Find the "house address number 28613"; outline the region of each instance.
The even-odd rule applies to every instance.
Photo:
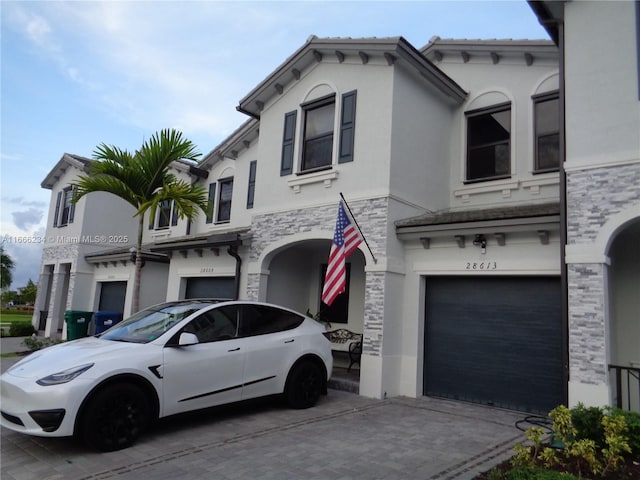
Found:
[[[484,262],[466,262],[466,270],[497,270],[497,262],[493,261],[486,261]]]

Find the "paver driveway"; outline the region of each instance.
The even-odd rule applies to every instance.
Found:
[[[131,448],[112,453],[95,453],[69,439],[47,439],[25,436],[3,429],[1,433],[1,476],[3,480],[94,479],[215,479],[468,479],[510,455],[512,445],[523,437],[513,424],[524,415],[514,412],[428,398],[375,400],[331,389],[315,408],[304,410],[289,410],[277,398],[224,407],[173,417],[160,422]]]

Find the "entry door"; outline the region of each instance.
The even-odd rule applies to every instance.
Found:
[[[524,411],[546,413],[562,402],[563,394],[561,315],[561,291],[559,277],[431,277],[427,279],[426,306],[424,389],[426,395],[457,399]]]

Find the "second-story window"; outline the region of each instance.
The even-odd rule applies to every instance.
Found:
[[[535,138],[535,160],[534,171],[539,173],[558,170],[560,162],[559,146],[560,117],[558,92],[554,92],[533,97],[534,106],[535,128],[534,134]]]
[[[284,176],[292,174],[296,163],[294,156],[294,147],[296,147],[296,139],[300,139],[296,156],[299,160],[297,173],[302,174],[330,168],[335,163],[333,158],[334,150],[334,140],[338,139],[337,158],[337,163],[345,163],[354,161],[356,106],[357,91],[353,90],[342,95],[338,106],[336,95],[332,94],[307,103],[301,106],[302,119],[301,132],[297,133],[297,125],[298,111],[286,112],[284,120],[281,164],[280,175]]]
[[[311,104],[304,106],[305,120],[301,171],[306,171],[319,169],[325,167],[330,166],[332,162],[333,144],[333,137],[335,110],[335,97],[333,96],[316,101]]]
[[[73,195],[73,191],[72,187],[68,187],[58,192],[54,217],[54,227],[62,227],[74,222],[75,204],[72,203]]]
[[[176,226],[178,222],[178,215],[176,207],[172,200],[164,200],[159,203],[156,215],[156,220],[155,229],[165,229],[171,226]]]
[[[509,177],[510,173],[511,125],[511,107],[509,103],[491,108],[467,112],[467,145],[466,180],[470,182]]]
[[[229,178],[219,180],[218,199],[216,222],[222,223],[230,221],[233,186],[233,177]]]

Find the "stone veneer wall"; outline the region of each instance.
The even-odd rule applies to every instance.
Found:
[[[640,203],[640,162],[627,165],[567,172],[567,244],[589,243],[595,240],[602,226],[608,221],[610,217],[628,208],[630,204]]]
[[[607,368],[606,345],[606,318],[604,309],[605,297],[604,266],[600,264],[569,264],[568,269],[569,337],[569,362],[571,377],[573,381],[590,384],[597,384],[606,383]]]
[[[569,361],[572,381],[590,384],[603,384],[607,381],[606,308],[608,294],[607,290],[606,268],[604,264],[588,263],[573,263],[568,265],[569,340]],[[629,205],[640,204],[640,162],[626,165],[587,169],[567,172],[567,241],[568,245],[579,244],[589,244],[595,241],[602,227],[612,216],[629,209]]]
[[[270,214],[253,216],[252,225],[253,235],[249,255],[250,261],[257,261],[265,248],[291,235],[320,230],[331,231],[335,229],[338,202],[334,205],[292,210]],[[388,218],[388,197],[349,202],[349,206],[369,245],[378,261],[385,256],[387,244]],[[385,272],[366,272],[363,352],[372,355],[380,355],[383,335],[384,289]],[[261,280],[260,274],[249,274],[246,294],[248,299],[257,299]]]

